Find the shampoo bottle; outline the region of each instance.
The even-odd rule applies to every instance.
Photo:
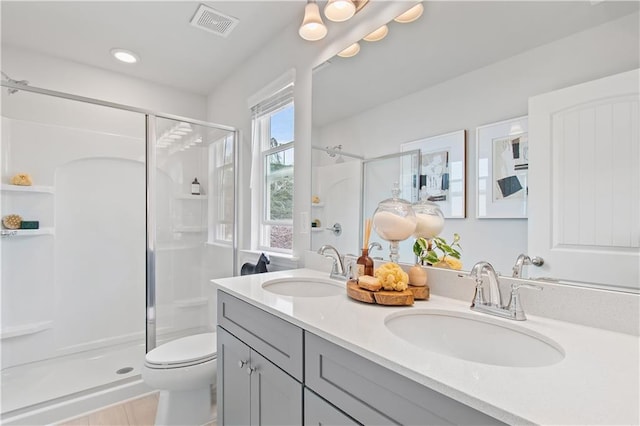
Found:
[[[200,184],[197,179],[198,178],[195,178],[191,185],[191,194],[196,195],[200,195]]]

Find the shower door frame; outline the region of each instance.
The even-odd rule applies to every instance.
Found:
[[[111,108],[145,115],[145,160],[146,178],[145,182],[146,192],[146,306],[145,314],[146,322],[145,330],[146,342],[146,353],[156,347],[156,282],[155,278],[156,256],[156,191],[155,187],[156,179],[156,119],[160,118],[173,120],[215,129],[228,131],[234,133],[234,140],[233,145],[234,153],[234,225],[232,246],[233,270],[233,276],[237,275],[237,269],[238,205],[239,201],[238,196],[239,187],[237,184],[239,175],[238,166],[239,155],[238,150],[238,130],[233,127],[189,118],[177,115],[158,112],[146,109],[52,90],[5,81],[0,81],[1,87],[34,93]]]

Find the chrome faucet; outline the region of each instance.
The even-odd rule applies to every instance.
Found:
[[[348,271],[345,270],[343,262],[341,257],[339,253],[336,248],[331,245],[325,244],[318,249],[317,253],[333,260],[332,269],[330,275],[331,278],[342,279],[347,278]],[[332,251],[333,253],[326,254],[327,251]]]
[[[487,262],[478,262],[474,266],[469,274],[470,278],[474,279],[476,284],[476,289],[471,306],[472,310],[518,321],[527,320],[520,300],[519,289],[523,287],[536,290],[542,290],[543,288],[537,285],[522,283],[514,283],[511,287],[511,293],[509,302],[505,305],[502,304],[498,276],[491,264]],[[483,273],[487,273],[489,284],[489,299],[485,299]]]
[[[371,242],[368,247],[368,251],[369,255],[373,259],[382,259],[382,257],[375,257],[375,258],[372,256],[372,252],[373,248],[375,248],[379,250],[383,250],[382,245],[378,242]]]
[[[474,296],[474,300],[472,304],[472,308],[477,301],[481,301],[481,305],[487,305],[501,307],[501,296],[498,281],[498,276],[495,270],[491,264],[487,262],[481,261],[474,265],[470,273],[470,277],[474,279],[476,283],[476,295]],[[482,275],[485,271],[487,273],[489,284],[489,294],[488,303],[486,300],[483,289],[484,288],[483,283]]]
[[[516,262],[512,269],[513,270],[512,277],[515,278],[522,278],[522,270],[524,265],[528,265],[541,266],[544,264],[544,260],[540,257],[536,257],[532,258],[524,254],[520,254],[517,258]]]

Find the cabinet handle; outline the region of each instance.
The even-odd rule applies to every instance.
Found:
[[[245,364],[247,364],[248,361],[244,360],[239,360],[238,362],[238,366],[239,368],[243,368]]]
[[[247,375],[251,375],[256,369],[255,367],[248,366],[246,370]]]

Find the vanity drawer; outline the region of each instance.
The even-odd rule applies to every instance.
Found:
[[[303,330],[298,327],[222,291],[218,290],[218,324],[259,353],[265,357],[299,381],[303,381]]]
[[[443,424],[478,425],[503,424],[497,420],[415,382],[362,357],[310,333],[305,332],[305,385],[359,422],[366,425]]]

